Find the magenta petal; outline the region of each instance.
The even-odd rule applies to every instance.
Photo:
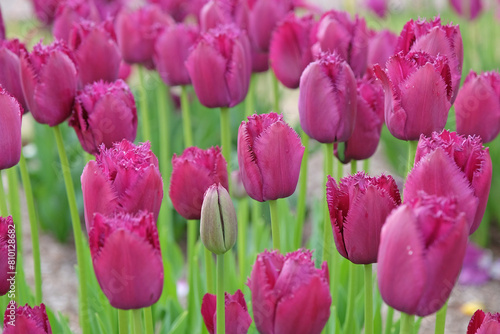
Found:
[[[246,191],[250,197],[258,201],[262,202],[264,201],[263,192],[263,179],[261,173],[257,164],[255,155],[253,152],[252,139],[249,133],[247,122],[242,122],[239,128],[238,134],[237,151],[238,159],[242,181]]]
[[[225,315],[226,333],[231,334],[246,334],[251,324],[252,320],[248,312],[247,306],[242,291],[238,290],[232,296],[226,292],[225,295]]]
[[[207,292],[202,299],[201,310],[202,317],[209,334],[215,334],[215,325],[216,319],[215,321],[216,305],[216,296]]]
[[[477,330],[481,327],[481,325],[483,322],[485,317],[485,313],[481,310],[477,310],[473,315],[468,325],[467,333],[465,334],[477,334]]]
[[[14,166],[19,162],[22,148],[21,127],[22,108],[15,98],[3,89],[0,84],[0,164],[0,170],[10,168]]]
[[[348,203],[344,203],[348,201],[347,194],[341,192],[334,179],[330,176],[328,176],[326,187],[327,195],[326,193],[328,206],[335,244],[338,251],[343,257],[347,259],[349,258],[346,249],[343,236],[344,216],[347,215],[348,207]]]
[[[228,64],[225,73],[226,83],[230,95],[230,99],[229,107],[233,107],[242,102],[245,98],[248,92],[252,70],[251,66],[252,58],[250,48],[250,43],[246,34],[242,33],[238,36],[239,42],[233,44],[232,56]]]
[[[489,195],[490,191],[492,175],[492,162],[491,157],[489,153],[489,149],[486,147],[484,158],[484,162],[481,164],[479,169],[474,173],[474,177],[471,184],[475,194],[478,197],[479,201],[473,225],[471,227],[470,234],[474,233],[479,226],[485,213]]]

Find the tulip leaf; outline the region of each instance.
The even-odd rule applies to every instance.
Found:
[[[187,332],[187,322],[188,316],[187,318],[188,312],[184,311],[174,322],[171,329],[168,333],[169,334],[182,334]]]

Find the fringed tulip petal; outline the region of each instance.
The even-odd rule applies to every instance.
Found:
[[[52,331],[46,311],[45,306],[43,303],[38,306],[34,306],[33,308],[27,304],[24,306],[19,306],[12,300],[7,307],[4,318],[4,334],[17,334],[21,333],[38,334],[52,334]],[[11,311],[13,311],[13,317],[10,319]]]
[[[0,85],[0,165],[0,170],[10,168],[18,164],[21,155],[22,145],[21,130],[22,108],[15,98],[7,92]]]
[[[23,43],[16,39],[0,41],[0,85],[16,99],[22,107],[24,113],[28,112],[28,107],[25,100],[21,80],[20,57],[22,52],[26,54],[27,51]]]

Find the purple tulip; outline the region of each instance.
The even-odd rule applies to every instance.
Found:
[[[483,9],[483,5],[482,0],[449,0],[450,3],[453,10],[461,16],[469,20],[473,20],[479,16]]]
[[[252,322],[252,320],[248,312],[247,305],[242,292],[238,289],[233,296],[225,291],[225,332],[228,334],[246,334]],[[201,313],[206,327],[209,333],[212,334],[216,333],[216,295],[207,293],[203,298],[201,306]]]
[[[275,29],[272,35],[269,55],[271,66],[278,80],[287,87],[293,89],[299,87],[300,79],[303,71],[309,63],[313,61],[310,35],[314,23],[312,15],[300,18],[290,13]]]
[[[0,166],[0,170],[10,168],[16,165],[19,161],[22,147],[21,130],[22,108],[15,98],[7,92],[0,85]]]
[[[106,20],[111,18],[111,19],[115,18],[122,8],[126,6],[131,0],[92,0],[100,16],[101,20]]]
[[[441,56],[434,57],[422,52],[410,53],[406,55],[400,52],[388,60],[385,71],[378,65],[374,66],[375,74],[382,83],[385,93],[385,122],[392,135],[400,140],[418,140],[421,134],[429,136],[433,131],[441,131],[445,126],[451,104],[452,84],[449,66],[446,58]]]
[[[155,47],[154,60],[156,68],[163,81],[170,86],[185,85],[189,85],[191,81],[185,62],[189,55],[190,48],[195,44],[199,36],[199,32],[195,26],[180,24],[175,24],[165,29],[159,36],[156,42]]]
[[[348,13],[333,10],[323,14],[313,31],[313,53],[316,57],[322,52],[335,52],[344,60],[349,64],[356,76],[363,76],[367,68],[367,61],[369,32],[366,26],[366,21],[362,18],[356,17],[354,21],[350,18]]]
[[[298,250],[285,256],[276,251],[270,252],[266,251],[258,255],[252,270],[248,285],[251,291],[253,315],[257,329],[261,334],[320,334],[330,316],[331,296],[329,288],[329,277],[327,265],[324,261],[320,270],[315,268],[311,252],[306,250]]]
[[[472,70],[465,80],[455,102],[456,124],[457,132],[466,135],[477,135],[481,137],[484,142],[490,142],[496,138],[500,132],[500,73],[494,71],[488,72],[484,72],[478,75]]]
[[[158,160],[151,150],[149,142],[137,146],[125,139],[120,142],[113,144],[112,148],[107,149],[102,145],[96,159],[88,162],[83,171],[81,179],[86,227],[90,231],[94,214],[99,213],[105,216],[110,216],[117,212],[123,212],[134,214],[140,211],[150,212],[154,213],[154,222],[157,218],[163,196],[163,184],[158,165]]]
[[[34,306],[33,308],[27,304],[24,306],[18,306],[14,301],[10,301],[5,312],[4,319],[4,329],[3,334],[52,334],[51,328],[44,304],[42,303],[38,306]]]
[[[72,107],[76,93],[78,73],[73,54],[63,42],[55,40],[52,44],[45,46],[40,43],[36,44],[30,54],[21,51],[20,62],[22,85],[25,99],[30,111],[37,122],[54,126],[63,122],[70,116]]]
[[[0,216],[0,296],[5,296],[13,285],[15,289],[15,275],[10,273],[16,272],[17,248],[15,226],[11,215],[5,218]]]
[[[193,48],[186,62],[186,65],[197,96],[201,104],[209,108],[224,107],[232,107],[243,101],[248,91],[251,72],[251,60],[250,45],[246,34],[233,25],[224,25],[204,33]]]
[[[93,219],[92,227],[89,233],[89,244],[94,269],[99,285],[113,307],[125,310],[132,309],[137,309],[150,306],[158,301],[162,293],[164,276],[162,259],[156,221],[153,217],[153,213],[140,212],[137,214],[121,213],[108,217],[96,213]]]
[[[433,133],[431,137],[421,137],[418,146],[415,159],[415,167],[408,176],[404,192],[405,201],[417,196],[420,191],[441,196],[456,196],[460,210],[465,212],[470,229],[470,235],[478,228],[486,209],[491,184],[492,172],[492,163],[488,148],[484,147],[479,137],[466,137],[445,130],[441,133]]]
[[[78,24],[73,26],[70,36],[69,47],[74,50],[76,61],[79,68],[79,75],[81,87],[101,80],[112,82],[118,79],[120,64],[122,60],[121,54],[116,41],[115,32],[111,21],[105,21],[100,24],[96,24],[90,21],[83,21]]]
[[[1,7],[0,10],[0,41],[4,40],[6,38],[5,27],[2,14]]]
[[[405,203],[391,213],[387,219],[382,229],[378,258],[377,273],[379,290],[384,301],[390,306],[402,312],[423,317],[431,314],[439,310],[447,300],[460,272],[465,253],[468,236],[468,230],[465,214],[459,212],[459,204],[452,198],[420,194],[408,202],[405,193]]]
[[[320,58],[307,66],[301,77],[299,94],[299,108],[300,124],[307,135],[322,143],[332,143],[338,141],[347,141],[351,136],[354,128],[357,105],[357,92],[354,74],[348,64],[335,54],[323,53]]]
[[[16,39],[0,41],[0,85],[7,91],[14,96],[23,108],[24,113],[28,112],[28,108],[25,100],[21,82],[20,63],[21,49],[23,53],[28,53],[23,43]]]
[[[445,56],[448,60],[451,75],[452,91],[451,103],[453,104],[457,95],[460,84],[462,74],[463,58],[463,44],[459,26],[450,24],[446,25],[442,25],[439,16],[431,21],[421,20],[415,21],[411,20],[406,23],[400,35],[395,51],[395,53],[402,51],[405,55],[412,52],[422,51],[432,56]]]
[[[387,0],[366,0],[365,4],[368,9],[369,9],[374,13],[381,18],[383,18],[387,15],[389,1]]]
[[[33,5],[36,17],[44,24],[49,25],[53,23],[58,5],[64,2],[64,0],[31,0]]]
[[[395,180],[390,176],[370,177],[362,172],[343,178],[338,186],[333,177],[329,176],[326,187],[328,207],[332,226],[335,244],[340,254],[347,259],[356,264],[365,264],[376,263],[381,229],[391,211],[402,203]]]
[[[184,22],[186,18],[190,17],[195,19],[199,21],[200,13],[203,7],[209,0],[187,0],[147,0],[147,2],[159,5],[163,11],[169,15],[177,22]]]
[[[248,195],[255,200],[262,202],[292,196],[297,186],[302,158],[305,149],[297,133],[283,120],[283,116],[272,112],[268,114],[256,114],[249,117],[247,122],[243,121],[239,127],[237,149],[238,159],[242,180]]]
[[[172,159],[172,172],[169,195],[173,205],[177,212],[186,219],[200,219],[203,200],[205,192],[211,185],[220,183],[224,188],[228,189],[228,183],[227,164],[218,147],[213,147],[205,150],[195,147],[189,147],[178,157],[175,153]]]
[[[394,50],[397,44],[398,36],[392,32],[388,30],[382,30],[380,31],[372,31],[368,43],[368,51],[367,60],[368,66],[370,69],[373,65],[378,64],[384,69],[387,61],[390,57],[394,55]]]
[[[168,15],[164,14],[158,6],[154,5],[147,5],[133,12],[126,10],[121,11],[116,18],[115,26],[118,43],[122,53],[123,59],[130,64],[139,63],[151,69],[154,67],[153,61],[154,47],[156,40],[162,29],[172,24],[172,20]]]
[[[82,20],[86,20],[98,21],[99,19],[97,11],[95,7],[93,7],[93,3],[85,0],[66,0],[58,6],[52,30],[53,34],[56,39],[60,39],[67,43],[69,43],[70,33],[74,25],[79,24]]]
[[[466,334],[489,334],[500,333],[500,313],[486,313],[481,310],[477,310],[472,317],[468,325],[467,332]]]

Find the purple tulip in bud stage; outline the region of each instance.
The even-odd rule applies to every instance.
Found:
[[[34,306],[33,308],[27,304],[24,306],[19,306],[12,300],[8,305],[4,317],[4,329],[3,334],[52,334],[51,328],[44,304],[43,303],[38,306]]]
[[[36,17],[44,24],[49,25],[53,23],[58,5],[64,2],[64,0],[31,0],[33,5]]]
[[[25,100],[21,81],[20,66],[20,61],[21,51],[28,54],[28,52],[24,44],[17,39],[8,40],[0,41],[0,85],[15,98],[23,108],[24,113],[28,112],[28,108]]]
[[[225,291],[225,332],[228,334],[246,334],[251,324],[252,320],[248,312],[247,305],[242,292],[238,289],[233,296]],[[216,295],[208,293],[204,295],[201,306],[201,313],[209,334],[214,334],[216,330]]]
[[[483,9],[483,5],[482,0],[449,0],[450,3],[453,10],[461,16],[469,20],[473,20],[479,16]]]
[[[329,276],[326,262],[323,262],[321,269],[315,269],[311,251],[299,250],[285,256],[276,251],[271,252],[265,251],[257,256],[248,284],[251,292],[253,314],[256,327],[260,334],[320,334],[330,317],[331,296],[329,285]]]
[[[464,135],[477,135],[481,137],[484,142],[490,142],[496,138],[500,131],[500,73],[494,71],[488,72],[484,72],[478,75],[475,72],[471,71],[465,80],[455,102],[456,124],[457,132]]]
[[[481,310],[477,310],[472,317],[468,325],[467,332],[466,334],[491,334],[500,333],[500,313],[486,313]]]
[[[434,313],[440,309],[448,299],[462,267],[468,236],[468,227],[464,213],[459,212],[460,204],[450,197],[420,194],[408,202],[405,193],[405,204],[392,211],[382,229],[378,258],[377,273],[379,290],[384,301],[390,306],[402,312],[423,317]]]
[[[70,33],[74,25],[79,25],[82,20],[91,20],[97,22],[100,20],[96,9],[93,5],[93,1],[81,0],[66,0],[58,6],[52,30],[53,34],[56,39],[60,39],[67,43],[69,43]]]
[[[178,157],[175,153],[172,159],[172,172],[169,195],[173,205],[177,212],[186,219],[200,219],[204,194],[211,185],[220,183],[224,188],[228,189],[228,183],[227,164],[218,147],[213,147],[205,150],[195,147],[189,147]]]
[[[30,54],[21,51],[20,62],[22,84],[25,100],[30,111],[37,122],[51,126],[57,125],[63,122],[70,116],[76,93],[78,74],[74,56],[71,50],[62,41],[56,41],[49,45],[36,44]]]
[[[160,298],[163,287],[164,272],[156,222],[152,213],[141,212],[137,214],[119,213],[115,215],[106,217],[97,212],[94,217],[92,227],[89,233],[89,244],[94,270],[101,289],[113,307],[125,310],[142,308],[151,306]]]
[[[368,51],[367,60],[368,66],[370,69],[373,65],[378,64],[384,69],[387,61],[390,57],[394,55],[394,51],[398,40],[398,36],[392,32],[388,30],[382,30],[380,31],[371,31],[368,43]]]
[[[19,163],[22,146],[21,130],[22,114],[22,108],[15,98],[7,92],[0,85],[0,165],[0,170],[10,168]]]
[[[154,222],[157,218],[163,196],[163,183],[158,166],[158,160],[151,150],[149,142],[137,146],[125,139],[115,144],[107,150],[103,144],[96,159],[88,162],[83,171],[81,179],[86,227],[90,231],[94,214],[99,213],[105,216],[110,216],[117,212],[123,212],[134,214],[140,211],[150,212],[154,214]]]
[[[336,54],[323,53],[317,60],[307,66],[301,77],[299,94],[299,108],[300,124],[307,135],[322,143],[345,142],[351,137],[355,123],[357,102],[357,86],[355,77],[349,65]]]
[[[0,296],[4,296],[11,290],[11,286],[15,286],[15,275],[10,273],[16,272],[17,251],[16,232],[12,216],[5,217],[0,217]]]

